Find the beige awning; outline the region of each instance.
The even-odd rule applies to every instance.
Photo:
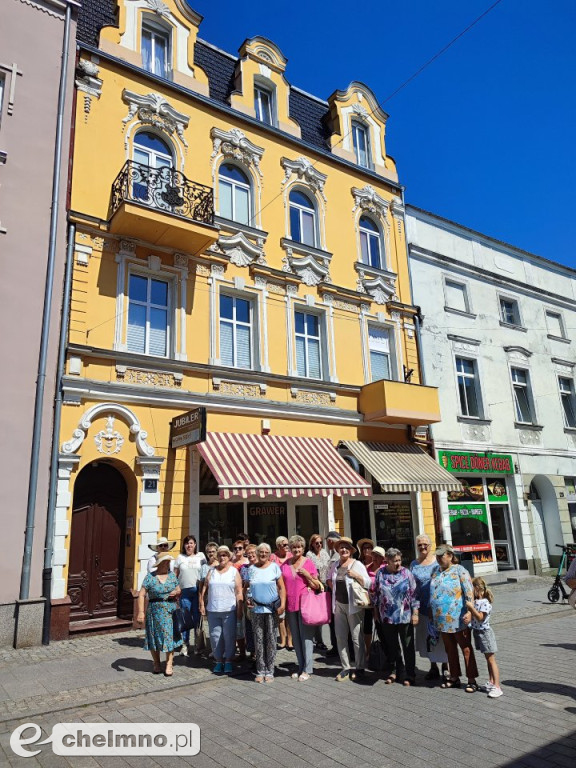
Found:
[[[437,491],[461,490],[461,484],[417,445],[411,444],[394,444],[374,442],[342,441],[341,445],[345,446],[382,486],[384,492]]]

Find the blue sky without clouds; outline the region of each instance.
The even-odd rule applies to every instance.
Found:
[[[493,0],[365,0],[361,3],[310,1],[306,3],[216,0],[189,0],[191,6],[205,17],[200,30],[202,38],[235,55],[244,39],[260,34],[276,42],[288,59],[287,80],[322,99],[356,79],[367,83],[390,116],[387,127],[387,151],[395,158],[408,202],[529,251],[576,268],[576,4],[575,0],[505,0],[395,97],[385,100],[397,87],[492,4]]]

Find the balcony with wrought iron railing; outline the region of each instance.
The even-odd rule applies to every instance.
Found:
[[[112,185],[109,221],[110,230],[116,233],[138,238],[157,245],[176,248],[189,252],[206,248],[216,241],[219,231],[214,225],[214,201],[212,188],[189,180],[183,173],[170,167],[154,168],[128,159]]]

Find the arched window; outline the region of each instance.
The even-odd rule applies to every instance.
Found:
[[[155,207],[170,208],[166,192],[172,184],[172,177],[173,157],[170,149],[166,142],[153,133],[145,131],[141,131],[135,136],[133,154],[134,164],[131,176],[133,186],[132,191],[134,198],[144,201]]]
[[[370,218],[364,216],[360,218],[359,227],[360,235],[361,257],[362,262],[375,268],[381,269],[385,268],[383,257],[383,251],[380,232],[377,226]]]
[[[314,247],[316,247],[317,240],[316,235],[316,210],[311,200],[302,192],[298,190],[292,190],[289,196],[290,218],[290,235],[292,240]]]
[[[231,164],[222,164],[219,170],[219,212],[220,216],[239,223],[249,225],[251,218],[251,188],[249,180],[245,173],[236,166]]]

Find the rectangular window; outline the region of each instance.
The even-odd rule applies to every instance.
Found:
[[[169,287],[167,281],[131,274],[129,280],[129,295],[127,345],[127,349],[134,352],[159,356],[167,356],[169,339]]]
[[[466,285],[449,280],[445,280],[445,285],[446,307],[452,309],[464,312],[469,312],[469,308]]]
[[[270,91],[257,85],[254,90],[254,98],[256,117],[259,121],[269,125],[273,125],[273,96]]]
[[[371,377],[372,381],[392,378],[392,373],[390,343],[390,331],[385,328],[369,325],[368,331]]]
[[[321,379],[323,375],[322,355],[321,320],[317,314],[299,311],[295,311],[295,330],[297,374],[302,377]]]
[[[353,145],[357,164],[366,168],[370,167],[369,154],[368,132],[366,127],[353,121],[352,126]]]
[[[565,426],[571,428],[576,428],[576,411],[575,400],[574,383],[572,379],[561,377],[559,377],[559,387],[564,415]]]
[[[150,24],[143,22],[142,27],[142,39],[141,43],[142,51],[142,67],[151,73],[168,79],[170,70],[168,63],[169,59],[169,34]]]
[[[558,313],[546,311],[546,319],[548,334],[560,338],[565,338],[565,332],[563,323],[561,315]]]
[[[456,368],[461,415],[479,419],[482,415],[479,383],[476,360],[467,359],[456,357]]]
[[[518,303],[516,300],[504,298],[500,298],[500,313],[502,322],[512,325],[521,325]]]
[[[220,294],[220,357],[222,365],[240,368],[253,368],[253,305],[251,300]]]
[[[516,416],[516,420],[521,423],[533,423],[533,414],[529,375],[527,371],[522,369],[512,368],[511,373],[514,395]]]

